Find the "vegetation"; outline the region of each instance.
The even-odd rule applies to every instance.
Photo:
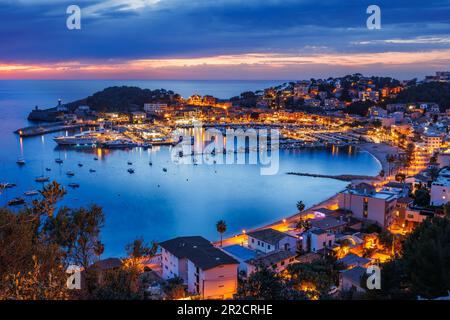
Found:
[[[436,217],[427,219],[421,224],[405,239],[400,257],[382,265],[381,290],[375,290],[367,293],[369,298],[388,299],[400,299],[411,298],[415,299],[419,296],[426,298],[434,298],[442,296],[447,296],[450,285],[450,274],[448,271],[450,268],[450,219]]]
[[[221,241],[221,245],[222,247],[223,237],[223,233],[225,233],[227,229],[227,228],[226,224],[224,220],[217,221],[216,228],[220,235]]]
[[[127,112],[140,110],[145,103],[156,102],[168,103],[172,100],[176,100],[176,96],[174,92],[163,89],[152,90],[148,89],[143,89],[136,87],[121,86],[121,87],[116,86],[107,88],[84,99],[67,104],[68,108],[72,110],[76,109],[79,105],[88,105],[93,110],[103,112]]]
[[[66,287],[67,275],[65,271],[69,265],[74,264],[85,266],[95,259],[96,255],[101,252],[101,246],[98,240],[99,232],[103,222],[103,214],[101,208],[95,206],[88,209],[69,209],[64,207],[55,215],[57,201],[64,197],[65,191],[58,183],[54,182],[44,187],[41,193],[41,199],[34,201],[32,206],[17,212],[4,208],[0,209],[0,299],[68,299],[73,295]]]
[[[450,107],[450,84],[448,83],[431,82],[412,86],[403,91],[399,93],[395,100],[392,102],[401,103],[405,103],[428,102],[437,103],[440,107],[442,111]]]
[[[304,205],[303,201],[298,201],[296,205],[299,212],[302,212],[305,208],[305,203]]]

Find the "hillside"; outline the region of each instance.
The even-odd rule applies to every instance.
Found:
[[[152,90],[148,89],[143,89],[136,87],[121,86],[121,87],[116,86],[114,87],[110,87],[96,93],[84,99],[78,100],[67,104],[70,110],[72,110],[81,105],[89,105],[93,110],[101,112],[128,112],[142,109],[144,103],[155,102],[169,103],[174,96],[174,92],[163,89]]]

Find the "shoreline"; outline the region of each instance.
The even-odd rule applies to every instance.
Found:
[[[338,192],[322,201],[307,208],[301,212],[298,212],[280,220],[257,227],[249,229],[245,229],[245,232],[228,237],[223,239],[223,246],[227,246],[227,241],[229,246],[238,242],[244,243],[243,239],[240,241],[246,233],[270,228],[288,226],[297,221],[300,217],[308,214],[320,208],[328,208],[337,204],[339,192]],[[381,169],[387,172],[389,166],[385,156],[388,154],[394,154],[398,152],[398,148],[392,147],[385,144],[378,144],[371,142],[373,143],[366,143],[355,146],[363,151],[367,152],[373,156],[377,160],[381,167]],[[211,242],[215,245],[220,247],[220,240]],[[364,180],[354,180],[350,182],[361,182]],[[374,180],[380,176],[375,176]]]

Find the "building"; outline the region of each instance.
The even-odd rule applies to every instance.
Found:
[[[133,123],[140,123],[144,122],[147,116],[148,115],[144,112],[138,111],[134,111],[136,112],[132,112],[132,119]]]
[[[373,186],[364,183],[355,187],[351,187],[339,193],[338,200],[339,208],[349,210],[353,213],[353,217],[360,219],[374,222],[385,228],[386,228],[392,223],[394,210],[395,210],[397,200],[400,195],[396,193],[384,191],[377,192]]]
[[[303,250],[306,252],[311,252],[316,253],[323,249],[330,248],[334,245],[335,241],[335,235],[322,229],[314,228],[303,234]]]
[[[341,272],[340,277],[340,291],[353,291],[359,293],[364,293],[366,290],[362,283],[364,277],[366,273],[366,268],[359,266],[348,270],[346,270]]]
[[[353,253],[349,253],[351,254],[348,254],[344,257],[336,261],[336,264],[341,265],[347,269],[351,269],[359,266],[362,267],[368,267],[371,262],[371,260],[363,257],[361,257]]]
[[[441,170],[437,179],[432,183],[430,193],[430,197],[431,205],[438,206],[446,204],[450,199],[450,169],[446,168]]]
[[[443,152],[438,154],[437,159],[437,163],[439,164],[439,168],[442,168],[450,166],[450,153],[448,150],[447,152]]]
[[[144,104],[144,110],[146,113],[155,114],[161,114],[165,112],[168,108],[168,105],[164,103],[148,103]]]
[[[441,147],[443,140],[443,135],[439,133],[436,133],[428,131],[422,134],[422,140],[424,141],[426,149],[427,149],[429,153],[433,153]]]
[[[162,250],[162,257],[161,261],[162,271],[162,277],[167,280],[176,277],[182,278],[187,288],[189,293],[200,296],[205,299],[228,299],[233,297],[237,290],[237,275],[239,263],[238,261],[223,251],[213,246],[209,241],[202,237],[198,236],[180,237],[160,243]]]
[[[293,252],[296,252],[297,246],[297,238],[288,234],[270,228],[268,229],[264,229],[248,233],[248,247],[252,249],[260,251],[266,253],[278,250],[285,250]]]
[[[271,269],[277,273],[281,272],[286,269],[288,265],[298,262],[295,260],[296,254],[289,251],[283,250],[277,250],[257,257],[246,261],[247,265],[247,276],[251,275],[254,272],[259,268],[263,266]]]

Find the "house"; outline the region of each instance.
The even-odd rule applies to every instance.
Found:
[[[395,208],[397,199],[401,196],[398,193],[385,191],[377,192],[373,186],[365,184],[361,184],[357,186],[348,188],[338,194],[338,200],[339,208],[349,210],[352,212],[354,217],[360,219],[374,222],[385,228],[387,228],[392,223],[393,217],[393,212]]]
[[[251,232],[247,234],[248,238],[248,247],[255,250],[258,250],[265,253],[271,252],[277,250],[287,250],[292,252],[296,252],[297,246],[297,238],[291,235],[278,231],[274,229],[268,228]]]
[[[312,228],[319,229],[332,233],[339,233],[343,231],[347,225],[348,221],[349,220],[342,215],[341,215],[337,217],[333,216],[328,216],[324,218],[320,218],[314,219],[309,220],[310,224],[311,224]]]
[[[371,263],[371,259],[364,258],[352,253],[348,254],[344,257],[336,261],[336,264],[339,264],[343,266],[347,269],[350,269],[358,266],[362,267],[366,267]]]
[[[366,268],[360,266],[347,270],[340,272],[340,291],[353,291],[359,293],[363,293],[367,290],[362,284],[363,278],[366,273]]]
[[[247,276],[251,275],[252,273],[256,271],[258,267],[264,266],[271,269],[277,273],[278,273],[286,269],[287,266],[291,264],[298,262],[295,260],[296,254],[289,251],[283,250],[278,250],[262,255],[258,256],[255,258],[247,260]]]
[[[133,112],[132,113],[132,121],[135,123],[141,123],[146,119],[147,115],[145,112],[137,111]]]
[[[145,103],[144,106],[144,110],[146,113],[155,114],[159,114],[163,113],[167,110],[168,106],[166,103]]]
[[[314,228],[303,234],[303,239],[306,240],[302,242],[302,247],[305,252],[311,252],[315,253],[323,249],[330,248],[334,245],[335,239],[335,235],[322,229]]]
[[[241,245],[234,245],[228,246],[221,249],[234,258],[239,262],[239,266],[238,269],[239,273],[245,274],[245,275],[249,274],[247,261],[251,260],[257,257],[258,253],[256,250],[252,250]]]
[[[430,201],[432,206],[438,206],[446,204],[450,199],[450,169],[445,168],[440,171],[437,179],[432,183],[430,193]]]
[[[205,299],[228,299],[233,297],[237,290],[237,275],[239,263],[238,261],[223,251],[213,246],[209,241],[202,237],[198,236],[193,236],[189,237],[180,237],[159,243],[162,250],[162,258],[161,262],[162,272],[162,277],[167,280],[176,277],[182,278],[187,288],[189,293],[200,296]]]

